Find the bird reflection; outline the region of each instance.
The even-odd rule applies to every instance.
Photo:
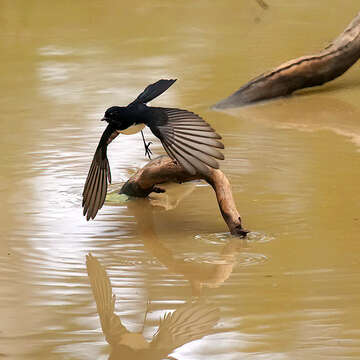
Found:
[[[98,313],[100,318],[101,326],[107,342],[111,345],[111,353],[109,359],[159,359],[169,358],[168,355],[179,347],[194,340],[199,339],[213,332],[213,328],[219,320],[219,311],[217,308],[199,303],[195,304],[186,304],[179,307],[172,313],[168,313],[160,320],[158,329],[150,342],[147,341],[141,332],[137,333],[128,331],[121,321],[120,317],[115,314],[115,296],[112,292],[111,284],[108,276],[105,270],[97,259],[89,253],[86,258],[86,264],[92,290],[96,303]],[[144,324],[145,326],[146,316],[145,314]]]
[[[158,259],[161,263],[167,267],[170,272],[182,275],[190,284],[192,292],[192,296],[200,296],[204,287],[214,288],[219,286],[227,280],[231,274],[236,263],[236,255],[248,246],[246,239],[232,238],[226,243],[218,255],[215,262],[214,259],[204,262],[197,262],[189,261],[185,258],[174,256],[173,252],[160,241],[155,230],[154,222],[155,208],[161,208],[166,210],[171,209],[177,206],[181,200],[191,192],[192,188],[188,191],[176,191],[173,189],[170,193],[167,187],[166,194],[156,194],[154,199],[138,199],[128,202],[127,206],[129,210],[134,216],[137,223],[137,228],[139,236],[142,240],[145,248],[150,254]],[[175,204],[171,208],[169,204]],[[177,186],[178,189],[182,187]]]

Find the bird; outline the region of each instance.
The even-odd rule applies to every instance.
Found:
[[[94,219],[98,212],[104,204],[108,185],[111,181],[110,165],[107,156],[107,147],[120,133],[133,133],[141,131],[147,125],[154,135],[159,138],[165,150],[169,156],[183,167],[185,171],[192,175],[197,173],[205,175],[209,173],[210,168],[219,169],[219,164],[217,160],[223,160],[224,156],[219,150],[224,148],[220,135],[204,120],[198,115],[190,111],[176,108],[153,107],[146,104],[160,95],[173,85],[176,79],[162,79],[147,86],[141,94],[127,106],[113,106],[107,109],[102,120],[108,123],[101,137],[93,158],[84,187],[82,204],[83,214],[87,220]],[[150,155],[149,145],[144,138],[145,154]]]
[[[195,303],[188,303],[180,306],[172,313],[168,312],[160,319],[158,328],[149,343],[141,332],[131,332],[123,325],[120,318],[115,312],[115,303],[116,299],[113,293],[110,280],[105,269],[90,252],[86,257],[86,265],[87,271],[100,320],[101,325],[106,341],[111,345],[111,351],[109,360],[124,359],[148,360],[152,359],[160,360],[165,358],[177,348],[187,343],[203,337],[217,331],[212,328],[218,323],[220,317],[220,313],[217,307],[199,302]],[[143,329],[144,330],[146,318],[145,313]]]

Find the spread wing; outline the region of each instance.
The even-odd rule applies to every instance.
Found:
[[[198,173],[207,175],[210,167],[217,169],[219,165],[216,159],[223,160],[225,156],[217,149],[223,149],[224,145],[220,142],[221,136],[217,134],[213,128],[198,115],[187,110],[168,108],[152,108],[151,121],[147,122],[151,130],[161,141],[166,151],[171,158],[178,161],[190,174],[194,175]]]
[[[188,305],[184,305],[172,313],[167,313],[161,321],[157,332],[154,336],[151,345],[152,348],[168,350],[169,352],[187,343],[203,337],[213,332],[213,328],[219,320],[219,310],[216,308],[208,305],[196,304],[192,304]]]
[[[115,301],[115,297],[112,293],[111,283],[105,270],[96,258],[90,254],[86,256],[86,262],[87,270],[92,290],[96,303],[98,313],[100,318],[101,326],[107,342],[112,345],[116,344],[124,334],[128,333],[128,330],[122,325],[119,317],[114,313]]]
[[[107,147],[110,142],[117,137],[119,133],[116,130],[112,125],[108,125],[103,133],[94,155],[84,187],[83,194],[83,200],[82,204],[83,208],[83,213],[87,220],[94,219],[99,209],[101,209],[105,201],[107,191],[108,181],[111,183],[111,175],[110,168],[107,156]]]

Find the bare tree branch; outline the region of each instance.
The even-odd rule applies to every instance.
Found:
[[[360,12],[339,37],[323,50],[317,54],[305,56],[291,60],[270,71],[259,76],[246,84],[233,94],[214,105],[214,109],[237,107],[247,105],[259,101],[288,95],[296,90],[308,87],[321,85],[338,77],[348,70],[360,57]]]
[[[161,156],[149,162],[149,163],[136,172],[121,188],[120,193],[135,197],[146,197],[153,192],[163,192],[164,190],[157,185],[169,182],[173,182],[180,183],[195,180],[204,180],[210,184],[214,189],[222,216],[228,226],[229,230],[231,234],[243,237],[249,232],[243,228],[240,215],[237,210],[229,181],[222,171],[218,169],[211,169],[208,176],[199,174],[193,175],[188,174],[182,167],[167,156]]]

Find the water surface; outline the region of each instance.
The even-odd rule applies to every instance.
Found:
[[[220,309],[220,318],[213,333],[177,349],[171,356],[178,359],[358,359],[360,355],[360,242],[360,193],[358,189],[360,174],[360,76],[357,63],[344,76],[320,88],[310,89],[285,99],[226,112],[213,112],[209,107],[235,90],[250,79],[288,59],[315,52],[323,47],[343,30],[359,10],[355,2],[329,1],[267,1],[269,8],[265,10],[255,1],[192,2],[136,1],[129,3],[110,1],[45,2],[0,1],[1,106],[0,181],[1,200],[0,293],[0,357],[12,359],[107,359],[112,351],[103,336],[85,265],[85,257],[90,251],[107,271],[116,299],[116,311],[125,327],[133,333],[142,329],[146,303],[150,300],[148,320],[143,335],[150,342],[163,315],[199,298],[207,305]],[[187,108],[200,114],[222,134],[226,148],[222,169],[231,181],[236,202],[246,227],[252,230],[247,242],[231,238],[221,217],[211,188],[197,183],[183,185],[171,190],[170,203],[179,205],[169,209],[153,208],[145,199],[114,207],[105,205],[93,222],[86,222],[81,211],[81,193],[93,153],[105,125],[99,121],[107,106],[128,104],[146,85],[160,78],[179,78],[178,82],[152,104],[160,106]],[[140,135],[119,137],[111,146],[109,158],[116,187],[146,163]],[[164,154],[158,141],[147,131],[155,155]]]

